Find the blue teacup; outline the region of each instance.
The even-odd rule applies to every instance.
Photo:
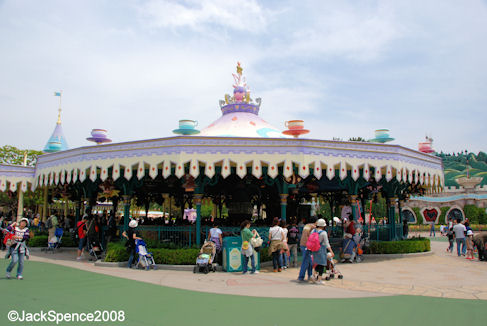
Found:
[[[198,122],[194,120],[179,120],[179,129],[195,129],[198,124]]]

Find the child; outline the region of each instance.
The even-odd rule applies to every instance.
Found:
[[[467,246],[467,252],[466,259],[472,260],[474,259],[473,246],[473,232],[472,230],[468,230],[467,233],[467,240],[466,238]]]
[[[453,243],[454,237],[453,228],[451,227],[449,227],[447,232],[448,242],[449,240],[449,245],[446,251],[452,253],[453,249]]]

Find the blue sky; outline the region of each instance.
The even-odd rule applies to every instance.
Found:
[[[76,147],[90,144],[85,139],[93,128],[108,129],[110,137],[116,142],[171,136],[179,119],[192,118],[205,127],[220,116],[218,100],[231,91],[236,62],[241,61],[253,97],[262,97],[261,117],[282,130],[285,119],[304,119],[310,138],[326,139],[355,137],[373,138],[374,129],[389,128],[395,143],[415,149],[426,134],[433,137],[435,149],[447,152],[463,150],[486,151],[487,95],[487,2],[479,0],[381,1],[151,1],[49,1],[0,0],[0,81],[1,143],[27,148],[42,149],[54,128],[58,103],[52,92],[63,89],[63,125],[69,146]]]

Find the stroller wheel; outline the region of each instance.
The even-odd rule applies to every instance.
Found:
[[[335,278],[335,274],[331,274],[330,276],[331,278]]]
[[[196,273],[198,268],[197,266],[194,266],[193,271],[193,273]]]
[[[328,277],[327,275],[325,278],[326,281],[329,281],[330,279],[329,275]]]
[[[209,267],[207,266],[205,266],[204,271],[203,270],[204,274],[208,274],[209,270]]]
[[[343,279],[343,275],[338,275],[338,279]]]

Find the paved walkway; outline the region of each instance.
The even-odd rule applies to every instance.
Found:
[[[53,263],[88,271],[150,283],[195,291],[262,297],[323,298],[341,298],[368,297],[403,294],[453,298],[478,299],[487,300],[487,266],[486,262],[470,261],[445,252],[446,242],[431,241],[433,255],[410,257],[392,260],[374,261],[370,260],[357,264],[339,264],[338,267],[344,275],[344,280],[333,279],[322,286],[294,282],[298,274],[298,269],[289,269],[280,273],[274,273],[269,270],[263,270],[259,275],[245,275],[230,273],[193,274],[192,272],[163,270],[152,271],[130,270],[126,268],[97,266],[86,260],[76,262],[74,252],[50,254],[37,252],[32,254],[32,260]]]

